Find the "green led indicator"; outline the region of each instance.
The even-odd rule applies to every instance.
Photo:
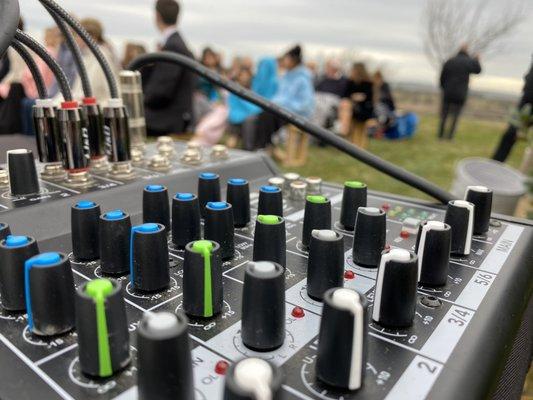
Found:
[[[274,225],[279,223],[280,222],[280,218],[278,216],[274,215],[258,215],[257,218],[258,221],[264,224],[270,225]]]
[[[327,203],[327,201],[328,201],[326,197],[319,195],[310,195],[306,197],[307,201],[311,202],[312,203],[320,204]]]
[[[204,317],[209,317],[213,316],[212,288],[211,260],[211,252],[213,248],[213,242],[206,240],[200,240],[194,242],[192,246],[192,250],[197,253],[201,254],[204,260]]]
[[[97,336],[98,346],[99,368],[99,375],[102,377],[112,376],[112,368],[109,341],[106,317],[105,308],[105,299],[113,292],[113,284],[107,279],[97,279],[89,282],[86,286],[86,294],[94,299],[96,310],[96,316]]]
[[[363,182],[357,181],[347,181],[343,184],[347,187],[354,188],[363,188],[366,186]]]

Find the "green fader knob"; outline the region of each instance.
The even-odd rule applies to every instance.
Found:
[[[130,362],[129,343],[129,335],[124,302],[121,291],[120,283],[107,279],[96,279],[80,286],[77,291],[76,300],[76,326],[78,337],[78,349],[80,365],[82,372],[90,376],[103,377],[108,377],[127,366]]]

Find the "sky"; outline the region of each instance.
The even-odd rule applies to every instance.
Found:
[[[294,43],[303,43],[305,57],[318,59],[349,53],[364,61],[368,62],[371,68],[382,68],[391,82],[427,84],[436,84],[438,74],[424,56],[423,48],[421,14],[426,0],[270,0],[266,1],[248,0],[180,0],[181,10],[179,28],[194,53],[198,54],[206,44],[222,52],[227,64],[234,55],[249,55],[257,59],[262,56],[280,54]],[[79,17],[97,17],[104,23],[107,37],[120,49],[125,42],[132,41],[144,43],[149,49],[154,49],[158,38],[158,33],[154,25],[153,0],[56,0],[64,7]],[[526,0],[527,20],[520,25],[506,42],[503,50],[484,59],[482,54],[483,74],[471,80],[474,89],[518,95],[522,87],[522,78],[530,64],[533,50],[533,0]],[[36,0],[19,0],[28,31],[40,39],[44,29],[53,23]],[[508,0],[492,0],[499,7]]]

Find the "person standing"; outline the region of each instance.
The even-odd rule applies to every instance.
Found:
[[[174,64],[158,62],[147,72],[144,87],[145,113],[148,136],[159,136],[171,133],[184,133],[192,121],[192,100],[195,83],[194,75],[184,68]],[[180,8],[178,3],[174,0],[157,0],[155,7],[156,25],[161,34],[160,50],[174,52],[192,58],[193,55],[177,30],[177,24]]]
[[[533,61],[529,70],[529,71],[524,78],[524,85],[521,99],[517,107],[518,113],[523,121],[528,114],[531,121],[531,116],[533,112]],[[517,138],[518,129],[519,127],[517,122],[513,121],[509,125],[502,137],[498,146],[492,158],[501,162],[505,162],[511,151]]]
[[[440,85],[442,93],[441,115],[438,135],[439,139],[443,139],[452,140],[456,130],[459,117],[467,98],[470,75],[482,73],[478,55],[472,56],[469,55],[467,45],[463,45],[457,55],[447,60],[443,66],[440,77]],[[447,119],[451,117],[451,125],[446,132]]]

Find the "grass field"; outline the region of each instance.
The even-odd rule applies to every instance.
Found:
[[[437,117],[430,115],[421,116],[420,124],[417,132],[412,139],[403,141],[377,140],[370,140],[369,151],[387,160],[427,179],[446,189],[450,188],[456,163],[460,160],[467,157],[490,157],[505,127],[504,123],[487,122],[469,118],[464,118],[460,120],[456,137],[453,142],[437,141],[436,134],[438,121]],[[309,156],[306,166],[290,169],[304,176],[320,176],[325,180],[341,183],[349,179],[356,179],[367,183],[369,189],[390,192],[413,197],[428,198],[419,192],[372,169],[330,147],[323,148],[311,146]],[[526,143],[522,141],[517,143],[509,160],[509,164],[515,168],[519,165]]]

